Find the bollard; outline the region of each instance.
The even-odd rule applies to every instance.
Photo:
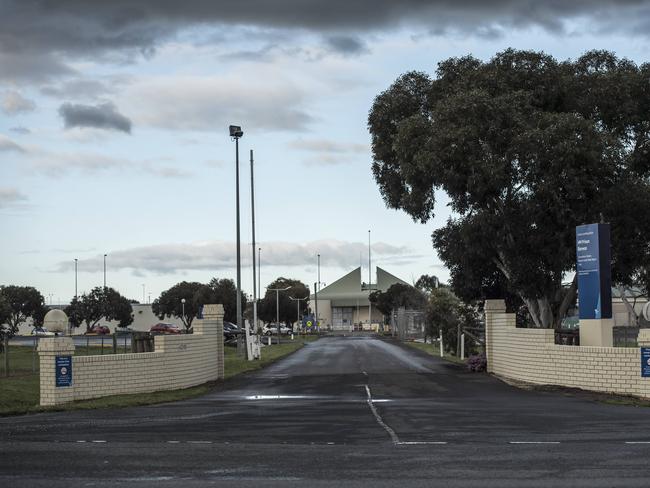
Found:
[[[440,353],[440,355],[441,359],[444,355],[443,350],[443,341],[442,330],[440,330],[439,335]]]
[[[464,360],[465,358],[465,335],[463,332],[461,335],[461,349],[460,347],[461,353],[461,360]]]
[[[294,338],[294,335],[292,331],[291,335],[291,339],[293,342]]]
[[[271,338],[270,334],[267,338],[268,342],[268,346],[271,346]]]

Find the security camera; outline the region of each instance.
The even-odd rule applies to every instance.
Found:
[[[235,138],[239,138],[243,136],[243,132],[240,126],[231,125],[229,126],[230,136]]]

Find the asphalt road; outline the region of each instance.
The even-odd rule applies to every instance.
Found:
[[[238,486],[264,487],[287,486],[385,486],[506,487],[561,486],[581,487],[650,486],[650,409],[600,404],[585,398],[554,393],[518,390],[484,374],[472,374],[457,366],[394,343],[371,337],[323,338],[261,372],[227,382],[216,392],[198,399],[154,406],[123,409],[52,413],[0,419],[0,486],[14,487],[125,486],[151,487]]]

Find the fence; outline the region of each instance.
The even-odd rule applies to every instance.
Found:
[[[423,311],[415,310],[407,310],[401,306],[397,311],[393,311],[391,315],[391,327],[394,335],[395,335],[401,340],[422,339],[425,335],[425,314]]]

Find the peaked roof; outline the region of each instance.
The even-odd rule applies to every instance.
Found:
[[[378,267],[376,269],[377,283],[372,285],[372,289],[362,288],[362,283],[361,266],[357,268],[325,287],[321,289],[318,295],[319,300],[338,299],[361,299],[367,301],[369,293],[376,290],[386,291],[392,285],[398,283],[409,285],[408,283]],[[312,294],[310,298],[314,299],[316,295]]]

